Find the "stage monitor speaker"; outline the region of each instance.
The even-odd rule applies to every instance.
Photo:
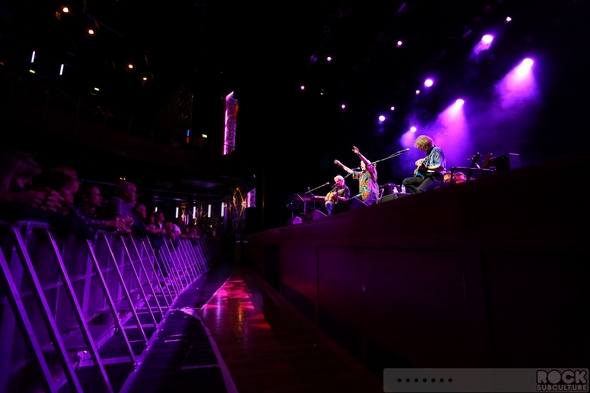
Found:
[[[314,211],[305,214],[305,215],[302,220],[304,222],[312,220],[320,219],[321,218],[326,217],[326,214],[318,210],[314,210]]]
[[[395,194],[386,195],[382,197],[379,203],[384,203],[392,200],[401,198],[412,194],[408,193],[393,193]]]
[[[508,153],[508,154],[490,159],[490,166],[495,167],[497,172],[502,172],[507,171],[513,169],[520,168],[521,164],[519,154],[513,153]]]
[[[355,197],[343,202],[340,202],[334,205],[332,212],[332,214],[336,214],[356,209],[367,206],[363,201]]]
[[[297,216],[293,216],[295,217],[290,218],[287,223],[286,225],[290,225],[301,224],[302,222],[302,221],[301,217]]]

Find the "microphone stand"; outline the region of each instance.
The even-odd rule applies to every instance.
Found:
[[[311,194],[314,191],[325,186],[330,184],[330,182],[327,182],[319,186],[309,190],[302,194],[303,195],[310,194],[313,199],[313,194]],[[306,206],[306,201],[304,198],[304,214],[307,213]],[[312,202],[314,202],[313,206],[315,211],[315,201]]]
[[[373,165],[379,162],[387,160],[391,158],[397,157],[410,150],[411,149],[407,148],[405,149],[394,153],[389,156],[382,159],[377,160],[371,163],[373,164]]]

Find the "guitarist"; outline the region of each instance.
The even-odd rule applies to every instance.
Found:
[[[345,184],[344,178],[338,174],[334,179],[335,185],[330,192],[326,195],[325,200],[325,205],[328,215],[332,215],[331,214],[334,204],[339,202],[348,200],[350,197],[350,190]]]
[[[414,194],[421,193],[442,183],[446,162],[444,152],[439,147],[435,146],[434,141],[429,137],[425,135],[421,135],[416,139],[414,146],[427,154],[425,158],[416,161],[416,169],[414,172],[414,176],[404,179],[402,183],[406,188],[409,193]]]

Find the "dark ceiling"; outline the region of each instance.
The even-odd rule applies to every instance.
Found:
[[[569,152],[570,148],[551,130],[560,125],[577,131],[582,123],[584,85],[574,78],[585,76],[590,62],[588,51],[590,5],[588,0],[542,0],[536,1],[484,0],[301,1],[293,2],[181,1],[158,3],[135,0],[95,0],[64,2],[33,0],[3,0],[0,6],[0,61],[26,66],[32,49],[50,70],[63,63],[70,85],[81,90],[100,86],[100,99],[113,110],[154,121],[168,104],[172,93],[182,86],[194,94],[191,128],[212,135],[222,134],[222,97],[233,90],[239,101],[236,172],[229,170],[226,175],[264,190],[265,208],[283,209],[286,196],[329,181],[337,172],[331,163],[335,158],[354,163],[350,149],[354,144],[374,160],[400,149],[399,139],[412,117],[427,119],[438,114],[456,94],[487,96],[491,86],[523,57],[532,55],[545,61],[537,76],[545,93],[536,128],[517,148],[526,164]],[[472,49],[485,33],[496,34],[496,45],[476,62],[469,60]],[[408,171],[388,166],[381,169],[381,182],[399,182]],[[417,98],[415,92],[427,75],[434,75],[439,85],[427,96]],[[196,182],[206,179],[206,166],[180,176]],[[387,112],[392,105],[397,109],[385,125],[376,126],[376,115]],[[180,186],[179,179],[160,180]],[[70,8],[69,15],[60,11],[64,5]],[[86,29],[93,28],[97,34],[89,36]],[[485,151],[485,145],[472,148]]]

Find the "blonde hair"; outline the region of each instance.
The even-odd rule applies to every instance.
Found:
[[[420,135],[416,140],[414,146],[420,149],[428,149],[434,146],[434,142],[433,139],[425,135]]]
[[[343,176],[339,175],[337,175],[334,179],[335,182],[337,182],[341,180],[344,180]]]

